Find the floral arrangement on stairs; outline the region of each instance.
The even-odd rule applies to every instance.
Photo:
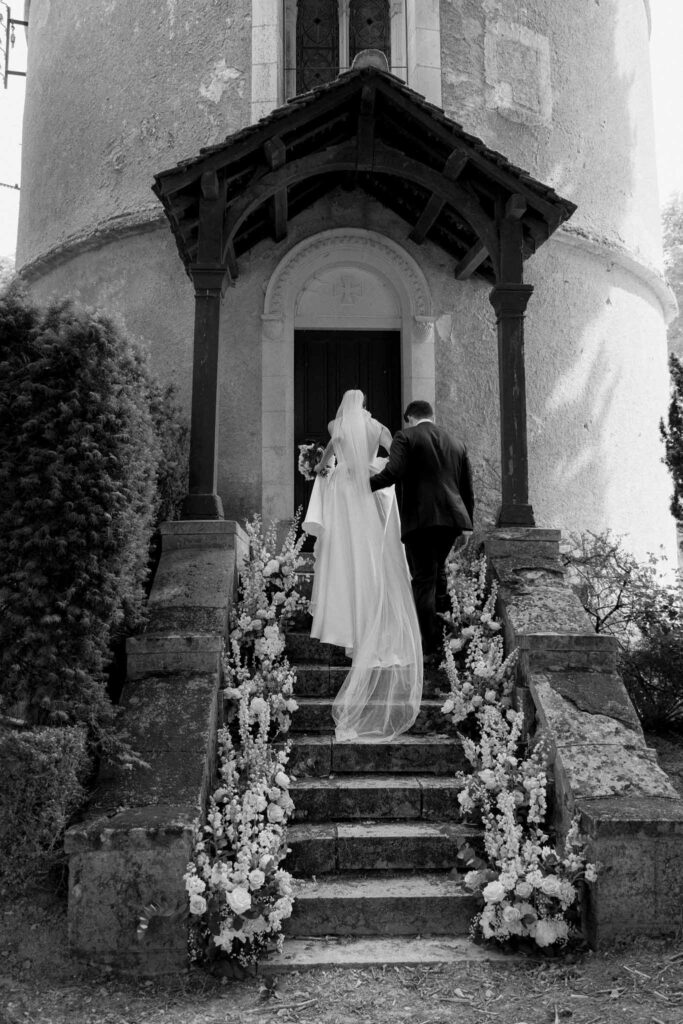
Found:
[[[574,821],[558,853],[546,830],[547,752],[542,737],[533,745],[524,744],[524,714],[513,706],[516,651],[505,657],[500,623],[495,620],[496,582],[488,582],[485,557],[469,561],[456,553],[448,563],[451,636],[444,642],[445,668],[451,691],[442,709],[460,733],[472,771],[458,775],[462,788],[458,798],[464,815],[481,822],[484,832],[484,858],[467,844],[460,848],[457,867],[464,869],[464,883],[471,891],[481,893],[485,905],[471,925],[474,941],[488,941],[558,950],[580,934],[580,903],[583,884],[595,881],[597,866],[586,862],[586,844]]]
[[[285,655],[284,627],[307,602],[295,591],[303,535],[297,540],[298,515],[278,553],[274,526],[265,532],[259,515],[245,525],[250,543],[249,557],[241,569],[238,599],[231,616],[229,646],[223,653],[223,671],[226,682],[226,720],[218,735],[218,787],[210,798],[206,824],[196,830],[193,859],[185,875],[191,921],[190,956],[193,961],[212,961],[219,957],[227,959],[237,973],[254,965],[269,948],[282,945],[281,924],[292,912],[291,875],[279,865],[286,855],[286,825],[293,811],[286,768],[290,750],[289,742],[284,741],[297,705],[293,697],[294,673]]]

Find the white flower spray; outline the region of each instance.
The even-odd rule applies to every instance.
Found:
[[[290,776],[285,772],[291,745],[284,740],[297,704],[293,697],[295,674],[285,656],[284,628],[289,619],[308,604],[295,590],[303,536],[296,540],[298,518],[294,522],[278,554],[274,527],[264,532],[258,515],[246,527],[250,543],[249,558],[241,570],[239,598],[232,615],[229,647],[223,656],[223,674],[226,682],[227,722],[218,734],[218,787],[209,800],[206,824],[196,830],[193,861],[188,865],[185,879],[192,922],[190,954],[195,961],[225,955],[244,968],[256,962],[272,943],[282,944],[281,924],[292,912],[291,875],[279,866],[286,855],[286,825],[295,808],[289,792]]]
[[[481,821],[484,831],[484,857],[479,856],[468,844],[461,848],[460,860],[469,870],[463,875],[466,887],[481,894],[485,905],[473,921],[472,932],[474,939],[502,942],[525,940],[538,947],[560,947],[576,934],[582,883],[596,881],[597,866],[586,862],[586,843],[574,821],[559,853],[554,847],[546,830],[547,752],[542,736],[530,751],[523,744],[524,715],[513,707],[515,651],[505,659],[500,625],[495,618],[496,584],[488,584],[485,558],[468,563],[456,554],[448,563],[452,637],[444,643],[444,663],[451,691],[441,710],[460,731],[464,751],[472,770],[457,776],[462,787],[458,799],[464,815]]]

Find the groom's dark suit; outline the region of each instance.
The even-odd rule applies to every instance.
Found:
[[[425,654],[434,653],[440,641],[441,624],[436,614],[438,605],[446,601],[445,563],[454,541],[462,532],[471,530],[474,505],[471,470],[465,446],[432,422],[425,420],[395,433],[388,462],[383,471],[370,478],[372,491],[395,484],[401,521],[401,533],[412,578],[413,589]]]

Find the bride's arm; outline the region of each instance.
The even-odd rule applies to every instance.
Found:
[[[330,460],[334,453],[334,439],[331,438],[326,447],[320,459],[314,468],[314,472],[319,475],[323,474],[327,467]],[[328,424],[328,431],[331,433],[335,421],[333,421]]]
[[[381,429],[379,441],[379,446],[383,448],[388,454],[390,450],[392,441],[392,435],[388,428],[382,424],[380,424]]]

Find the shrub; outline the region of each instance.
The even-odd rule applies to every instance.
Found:
[[[19,704],[30,723],[51,724],[83,723],[100,740],[111,737],[112,711],[103,683],[111,635],[124,623],[133,627],[141,618],[151,536],[156,510],[160,452],[151,405],[160,419],[161,390],[155,387],[141,353],[101,314],[79,310],[68,302],[56,303],[42,312],[16,291],[9,291],[0,300],[0,699],[5,708]]]
[[[681,581],[667,582],[660,559],[653,555],[642,564],[624,547],[621,539],[608,531],[601,534],[589,533],[571,535],[563,557],[572,583],[597,632],[614,636],[619,646],[619,670],[644,728],[655,731],[683,726],[683,631]]]
[[[41,877],[56,860],[63,833],[71,815],[83,799],[82,779],[88,763],[85,730],[81,727],[46,728],[24,731],[0,730],[0,773],[3,783],[0,793],[0,877],[11,881],[13,890]]]

